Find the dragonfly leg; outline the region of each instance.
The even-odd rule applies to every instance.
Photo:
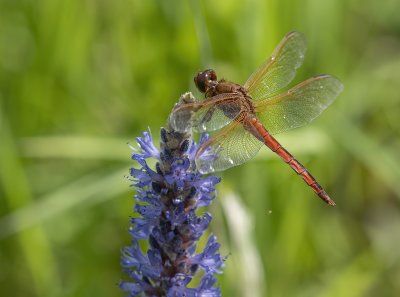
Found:
[[[201,120],[200,125],[204,124],[205,123],[210,121],[211,120],[214,113],[216,109],[216,105],[213,105],[206,113],[204,117]]]

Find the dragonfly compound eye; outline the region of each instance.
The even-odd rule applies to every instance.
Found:
[[[196,86],[199,90],[200,92],[205,93],[206,91],[206,86],[208,85],[208,81],[206,76],[204,72],[198,72],[198,74],[194,77],[194,81]]]
[[[194,77],[194,81],[196,86],[200,91],[204,93],[206,92],[210,81],[216,81],[217,79],[217,77],[215,71],[211,69],[208,69],[202,72],[198,72],[198,74]]]
[[[217,76],[214,70],[213,69],[209,69],[203,72],[206,74],[206,75],[208,79],[208,80],[215,81],[217,80]]]

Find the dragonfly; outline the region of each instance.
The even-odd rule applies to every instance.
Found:
[[[295,31],[289,33],[284,37],[268,59],[251,75],[243,86],[223,79],[218,80],[215,71],[210,69],[200,72],[194,77],[195,84],[199,91],[205,94],[205,100],[188,103],[179,106],[172,111],[175,116],[174,128],[179,131],[180,123],[179,114],[188,110],[192,113],[191,124],[194,132],[205,132],[223,129],[201,145],[195,157],[196,166],[200,172],[204,174],[223,170],[243,163],[253,158],[264,144],[283,159],[314,191],[320,198],[331,206],[335,206],[335,202],[331,199],[323,188],[301,163],[294,158],[272,135],[305,125],[314,119],[333,102],[343,89],[343,83],[334,76],[325,74],[312,77],[279,94],[279,90],[283,89],[294,79],[297,68],[301,66],[307,46],[306,38],[302,33]]]

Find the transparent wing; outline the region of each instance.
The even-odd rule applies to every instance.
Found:
[[[233,93],[225,93],[213,97],[201,102],[188,103],[180,106],[173,111],[173,118],[172,122],[173,128],[177,131],[181,131],[180,127],[184,127],[183,121],[191,120],[193,129],[196,132],[212,131],[220,129],[230,123],[238,114],[240,110],[240,106],[236,102],[237,94]]]
[[[263,143],[255,137],[252,133],[245,129],[241,123],[237,121],[231,123],[223,130],[202,145],[196,155],[196,165],[200,172],[204,174],[217,171],[221,171],[234,166],[239,165],[251,159],[259,150],[263,144]]]
[[[328,75],[320,75],[311,78],[299,84],[287,91],[271,98],[258,103],[255,109],[256,115],[271,134],[275,134],[283,132],[287,130],[302,126],[310,122],[325,110],[341,92],[343,89],[343,85],[341,81],[335,77]]]
[[[272,54],[248,79],[244,86],[248,90],[248,94],[255,100],[260,100],[287,86],[293,79],[295,75],[296,69],[300,67],[304,59],[304,55],[307,47],[305,36],[299,32],[294,31],[287,34],[282,40]]]

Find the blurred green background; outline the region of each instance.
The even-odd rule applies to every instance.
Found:
[[[209,210],[214,216],[212,230],[222,244],[222,254],[229,254],[224,272],[219,278],[223,296],[376,297],[400,296],[400,36],[400,1],[350,0],[187,1],[25,0],[0,0],[0,296],[124,296],[116,285],[123,276],[119,265],[120,247],[129,244],[128,219],[132,212],[134,191],[124,177],[135,163],[130,160],[130,150],[125,142],[133,143],[149,125],[158,144],[160,127],[164,125],[171,109],[182,93],[192,90],[199,99],[192,80],[197,71],[213,67],[220,76],[241,84],[264,61],[287,32],[297,30],[305,34],[309,42],[305,62],[295,78],[294,84],[319,73],[333,74],[344,82],[344,93],[312,124],[278,136],[278,140],[309,169],[336,202],[338,207],[332,208],[321,202],[295,173],[272,153],[264,149],[250,162],[222,173],[217,198]]]

